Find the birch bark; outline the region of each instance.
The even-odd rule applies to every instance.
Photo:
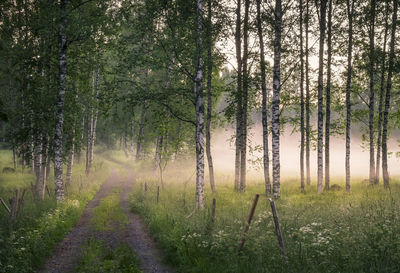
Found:
[[[261,78],[262,100],[262,115],[263,137],[263,156],[264,178],[266,196],[271,194],[271,186],[269,170],[268,132],[268,126],[267,103],[267,98],[266,75],[266,68],[265,59],[264,44],[261,15],[261,0],[257,0],[257,25],[258,35],[260,47],[260,60]]]
[[[204,109],[203,86],[203,71],[202,48],[202,26],[203,0],[197,0],[196,17],[196,49],[197,53],[196,60],[196,71],[194,81],[195,110],[196,114],[196,209],[204,209],[205,205],[204,196],[204,135],[203,131],[204,123]]]
[[[274,14],[275,18],[274,27],[274,55],[273,78],[273,88],[272,111],[272,150],[273,158],[272,162],[273,172],[273,195],[276,199],[280,197],[280,119],[279,121],[280,93],[281,84],[280,81],[280,70],[281,48],[281,40],[282,18],[282,5],[281,0],[276,0],[275,5],[275,9]]]
[[[389,178],[387,158],[388,154],[387,144],[388,130],[388,124],[390,104],[391,97],[392,81],[392,77],[394,66],[395,52],[395,48],[397,20],[398,4],[398,0],[393,0],[393,11],[392,20],[391,37],[390,46],[389,63],[386,89],[384,115],[382,137],[382,168],[384,183],[384,188],[389,188],[390,184],[389,183]]]
[[[59,89],[57,101],[56,124],[55,128],[54,151],[54,167],[55,187],[55,191],[56,199],[59,201],[64,200],[63,168],[63,133],[64,111],[64,100],[65,94],[67,87],[67,82],[66,78],[67,74],[67,38],[66,34],[67,20],[67,13],[66,8],[67,4],[67,0],[60,0],[60,14],[59,37],[59,57],[58,55],[59,63]]]

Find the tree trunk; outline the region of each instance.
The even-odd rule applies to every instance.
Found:
[[[330,126],[331,112],[330,108],[331,104],[331,74],[332,52],[332,0],[329,0],[328,7],[328,21],[327,28],[328,26],[327,35],[328,35],[327,40],[328,53],[327,64],[327,75],[326,98],[326,110],[325,131],[325,189],[329,191],[330,185]]]
[[[34,155],[34,161],[36,182],[35,185],[36,189],[35,198],[38,201],[43,200],[41,196],[41,192],[43,191],[43,183],[42,185],[43,179],[42,164],[43,148],[42,137],[40,133],[37,137],[35,144]]]
[[[241,153],[240,166],[241,164],[240,173],[240,192],[245,192],[246,188],[246,182],[247,148],[247,122],[248,100],[248,54],[248,48],[249,26],[249,14],[250,0],[245,0],[244,29],[243,27],[244,36],[243,43],[244,41],[243,48],[243,62],[242,60],[243,68],[243,86],[242,115],[241,126],[242,132],[241,139]]]
[[[43,139],[42,152],[41,173],[42,171],[41,178],[41,182],[42,186],[41,187],[40,196],[39,196],[41,200],[44,200],[45,194],[46,184],[48,172],[47,172],[49,157],[49,138],[47,135],[45,139]]]
[[[163,140],[163,136],[160,131],[159,134],[157,138],[155,154],[154,161],[154,170],[156,170],[160,167],[162,154]]]
[[[66,186],[70,186],[71,185],[72,175],[72,170],[74,162],[75,144],[75,137],[73,137],[72,140],[72,145],[68,158],[67,168],[66,179]],[[75,129],[73,129],[72,134],[75,135]]]
[[[91,107],[89,107],[89,112],[87,118],[87,136],[86,147],[87,145],[86,152],[86,169],[85,171],[86,175],[89,175],[91,167],[90,162],[91,146],[92,140],[91,142],[92,133],[91,135],[93,123],[93,115],[92,111],[93,111]]]
[[[264,42],[262,29],[261,8],[261,0],[257,0],[257,26],[260,48],[260,60],[261,78],[262,100],[262,115],[263,137],[263,157],[264,175],[265,189],[266,195],[271,195],[271,185],[269,171],[268,136],[268,126],[267,103],[267,98],[266,75],[266,66],[265,61]]]
[[[326,0],[320,0],[320,16],[319,23],[320,27],[319,46],[319,61],[318,84],[318,133],[317,156],[318,156],[317,161],[317,192],[322,194],[323,188],[323,84],[324,52],[324,47],[326,24],[326,7],[327,3]]]
[[[273,78],[273,88],[272,111],[272,149],[273,159],[272,163],[273,167],[273,195],[276,199],[280,197],[280,122],[279,117],[280,95],[280,87],[281,89],[280,77],[281,46],[282,15],[282,5],[281,0],[275,0],[275,9],[274,13],[275,17],[274,24],[274,55]]]
[[[309,12],[309,0],[306,0],[306,7],[305,30],[305,47],[306,49],[305,56],[306,54],[305,63],[306,89],[306,96],[305,109],[306,115],[305,120],[306,118],[305,135],[305,142],[306,164],[306,182],[308,186],[311,184],[310,167],[310,130],[311,132],[310,123],[310,90],[309,67]]]
[[[216,193],[214,177],[214,170],[212,157],[211,150],[211,130],[212,108],[212,71],[213,67],[212,52],[213,45],[212,34],[212,0],[207,0],[208,12],[208,50],[207,54],[208,58],[207,81],[207,103],[206,126],[206,149],[207,159],[209,170],[209,180],[211,189],[213,194]]]
[[[375,164],[374,155],[375,157],[374,148],[374,121],[375,103],[374,80],[374,65],[375,61],[374,52],[375,48],[374,44],[375,32],[375,10],[376,0],[371,0],[370,5],[371,10],[370,11],[370,22],[369,45],[369,90],[370,94],[369,95],[369,149],[370,153],[369,174],[369,178],[370,184],[374,184],[375,180]]]
[[[60,16],[59,37],[59,89],[57,101],[56,126],[55,127],[54,152],[54,166],[55,188],[56,199],[59,201],[64,199],[63,171],[63,132],[64,110],[64,99],[67,86],[67,42],[66,31],[67,23],[66,12],[67,0],[60,0],[60,10],[61,18]]]
[[[389,65],[388,70],[387,85],[385,99],[385,104],[383,125],[382,138],[382,168],[384,183],[384,188],[389,188],[389,178],[387,158],[388,154],[387,144],[388,130],[388,124],[390,104],[392,83],[392,76],[394,67],[395,49],[395,41],[396,37],[395,36],[397,24],[397,20],[398,2],[397,0],[393,0],[393,14],[392,19],[391,40],[390,44]]]
[[[379,112],[378,121],[378,125],[377,129],[378,133],[377,142],[376,165],[375,174],[375,184],[379,184],[380,172],[380,165],[382,134],[382,130],[383,108],[383,104],[385,92],[385,72],[386,64],[385,66],[386,54],[386,48],[388,32],[389,5],[388,0],[385,0],[385,28],[384,35],[383,50],[381,68],[380,91],[378,114]]]
[[[137,161],[141,159],[141,153],[144,129],[146,116],[146,103],[145,101],[142,105],[142,107],[140,119],[138,135],[137,139],[136,152],[136,159]]]
[[[300,147],[300,183],[301,189],[304,193],[305,188],[304,177],[304,145],[305,139],[304,116],[304,60],[303,37],[303,0],[300,0],[300,19],[299,17],[300,25],[300,80],[300,130],[301,134]]]
[[[236,131],[235,154],[235,178],[234,187],[236,191],[238,191],[240,182],[241,150],[241,144],[242,136],[241,138],[242,130],[241,126],[242,114],[242,68],[241,45],[241,0],[237,0],[236,19],[235,45],[236,49],[237,71],[237,86],[236,101],[237,105],[236,118]]]
[[[194,97],[196,98],[195,102],[196,122],[196,209],[204,209],[205,205],[204,194],[204,135],[203,131],[204,123],[204,109],[203,86],[203,71],[202,48],[202,24],[201,20],[203,11],[203,0],[197,0],[196,19],[196,71],[194,81]]]
[[[85,119],[84,115],[82,118],[81,126],[81,130],[80,143],[79,141],[80,145],[80,146],[78,150],[77,159],[78,164],[80,164],[81,160],[82,147],[81,145],[83,144],[84,138]]]
[[[351,144],[350,140],[351,134],[350,135],[351,129],[351,91],[352,69],[352,60],[353,38],[353,24],[354,4],[355,0],[346,0],[347,12],[348,20],[349,24],[348,31],[348,38],[347,61],[347,69],[346,92],[346,133],[345,131],[346,139],[345,166],[346,178],[346,191],[350,193],[350,144]]]
[[[97,124],[99,109],[99,89],[100,69],[100,51],[98,48],[98,56],[96,73],[94,86],[95,96],[95,106],[94,115],[92,121],[93,123],[91,127],[91,134],[90,141],[91,141],[90,145],[89,164],[89,169],[90,169],[93,163],[94,153],[94,149],[96,133]]]

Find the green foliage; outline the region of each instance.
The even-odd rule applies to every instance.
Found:
[[[75,272],[82,273],[86,272],[89,273],[113,272],[130,273],[141,273],[138,267],[139,261],[138,259],[132,251],[130,247],[125,244],[121,244],[116,247],[111,248],[106,246],[102,241],[92,239],[88,241],[86,248],[83,250],[83,255],[81,259],[80,263]]]
[[[282,226],[288,259],[288,266],[281,256],[269,203],[265,196],[261,196],[242,253],[238,256],[237,247],[254,194],[264,192],[263,186],[259,184],[251,187],[245,194],[235,193],[230,186],[222,185],[218,186],[216,218],[215,226],[210,230],[210,210],[212,196],[208,196],[208,210],[196,212],[189,217],[194,208],[191,195],[189,200],[185,200],[185,193],[182,185],[174,184],[167,187],[160,194],[160,203],[154,201],[154,192],[150,190],[145,195],[138,186],[132,195],[132,208],[144,217],[151,231],[166,255],[167,260],[178,268],[180,272],[367,272],[398,272],[400,268],[400,217],[398,213],[400,206],[400,184],[392,183],[391,191],[386,191],[380,186],[372,187],[362,183],[353,183],[352,193],[346,193],[343,186],[337,190],[317,195],[314,186],[307,188],[305,194],[301,193],[296,184],[286,180],[282,186],[282,198],[276,201],[280,221]],[[195,192],[191,186],[188,192]]]

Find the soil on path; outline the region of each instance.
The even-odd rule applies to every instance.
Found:
[[[129,198],[129,194],[133,188],[134,180],[133,172],[129,171],[128,177],[120,177],[114,169],[111,174],[108,180],[101,185],[100,189],[93,199],[88,204],[84,210],[78,223],[60,243],[56,248],[53,255],[45,264],[39,272],[44,273],[66,273],[73,272],[78,263],[85,245],[89,238],[93,238],[101,240],[110,247],[116,246],[118,243],[125,242],[133,249],[140,260],[141,269],[146,273],[173,273],[175,271],[163,264],[161,260],[162,254],[148,234],[145,226],[141,218],[130,211]],[[122,188],[120,204],[128,219],[128,224],[124,227],[116,228],[110,231],[94,231],[91,226],[91,219],[93,216],[93,211],[99,204],[102,199],[112,193],[112,189],[116,187]]]

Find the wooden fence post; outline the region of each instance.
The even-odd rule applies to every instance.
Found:
[[[157,189],[157,204],[159,201],[159,196],[160,186],[158,186]]]
[[[277,213],[276,207],[274,202],[270,197],[269,199],[270,203],[274,221],[276,231],[279,244],[281,251],[281,253],[287,264],[287,259],[285,247],[283,239],[283,236]]]
[[[1,203],[8,212],[10,215],[11,212],[9,208],[2,198],[0,198],[0,201]]]
[[[244,228],[242,236],[239,242],[238,249],[238,253],[240,253],[244,245],[247,233],[249,229],[257,204],[259,198],[259,194],[256,194],[254,198],[252,206],[249,213],[247,221]]]

